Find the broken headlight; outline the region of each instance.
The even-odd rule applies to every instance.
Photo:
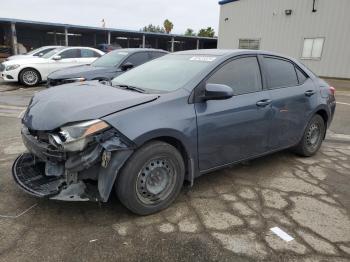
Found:
[[[92,135],[96,134],[110,127],[105,121],[99,120],[92,120],[90,121],[86,121],[74,124],[67,125],[60,128],[59,134],[52,134],[50,137],[50,143],[62,146],[66,151],[79,151],[83,150],[90,141],[92,141]]]

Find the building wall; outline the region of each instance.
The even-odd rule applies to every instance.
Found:
[[[220,14],[218,48],[238,48],[239,44],[239,39],[260,39],[260,49],[278,52],[299,59],[318,75],[329,77],[350,78],[350,0],[316,0],[316,6],[317,12],[312,12],[313,0],[240,0],[221,5]],[[325,37],[322,56],[320,60],[309,60],[301,59],[304,38],[313,38],[316,37]],[[286,9],[292,9],[292,15],[288,16],[284,14]]]

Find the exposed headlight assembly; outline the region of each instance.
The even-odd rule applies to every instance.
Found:
[[[20,67],[20,65],[19,64],[16,64],[12,65],[6,66],[6,71],[9,71],[14,70]]]
[[[75,124],[67,125],[60,128],[59,134],[50,134],[50,142],[53,144],[60,145],[67,151],[79,151],[83,150],[90,141],[92,141],[92,135],[96,134],[110,127],[107,123],[101,120],[93,120],[89,121],[86,121]]]

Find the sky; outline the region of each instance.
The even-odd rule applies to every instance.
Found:
[[[106,27],[137,30],[149,24],[158,25],[163,25],[163,20],[168,19],[173,22],[174,26],[172,33],[179,34],[184,33],[187,28],[192,28],[196,32],[201,28],[205,28],[209,26],[214,27],[216,35],[219,21],[219,9],[218,0],[177,0],[173,1],[155,0],[54,0],[0,0],[0,17],[5,18],[12,18],[48,22],[53,22],[91,26],[102,26],[101,20],[104,19],[106,23]]]

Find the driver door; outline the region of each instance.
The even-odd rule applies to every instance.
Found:
[[[195,106],[197,116],[198,138],[198,149],[199,167],[200,171],[205,171],[254,156],[262,154],[268,150],[268,135],[271,118],[271,99],[268,91],[263,91],[262,86],[262,81],[259,64],[256,56],[245,56],[227,62],[207,79],[206,83],[220,84],[224,84],[233,88],[234,97],[224,100],[211,100],[196,103]]]

